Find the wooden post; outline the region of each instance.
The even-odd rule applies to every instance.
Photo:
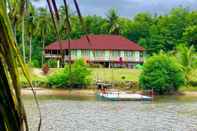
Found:
[[[152,101],[154,98],[154,89],[152,87]]]

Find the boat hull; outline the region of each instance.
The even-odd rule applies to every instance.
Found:
[[[97,93],[97,98],[104,100],[119,101],[150,101],[154,98],[147,96],[146,96],[139,94],[135,94],[119,93]]]

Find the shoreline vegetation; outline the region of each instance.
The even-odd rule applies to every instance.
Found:
[[[95,88],[89,89],[54,89],[39,87],[35,87],[34,89],[36,93],[36,95],[41,96],[71,96],[69,95],[78,96],[94,96],[96,92],[96,89]],[[195,91],[179,91],[174,94],[174,96],[186,96],[197,97],[197,90]],[[33,95],[32,92],[33,91],[29,88],[23,88],[21,89],[22,95],[22,96]],[[140,93],[141,93],[141,91],[137,91]],[[132,91],[127,91],[130,92]]]
[[[141,69],[135,69],[115,68],[110,68],[112,69],[106,68],[87,68],[92,71],[90,77],[94,79],[91,80],[90,86],[89,84],[86,88],[68,88],[70,87],[64,88],[57,88],[49,87],[47,84],[47,76],[52,75],[57,71],[62,70],[64,69],[60,68],[51,68],[49,69],[49,73],[46,75],[43,74],[42,69],[38,68],[30,68],[30,71],[32,79],[33,84],[37,92],[42,95],[42,94],[46,95],[49,93],[49,95],[58,95],[59,93],[58,92],[60,91],[60,95],[62,94],[61,91],[63,91],[63,94],[68,92],[69,91],[76,93],[83,94],[85,93],[90,94],[94,94],[91,92],[95,92],[96,88],[95,83],[96,83],[96,79],[100,79],[101,81],[102,82],[113,83],[112,89],[116,89],[122,91],[126,91],[135,93],[136,92],[142,92],[142,91],[139,87],[139,78],[141,71]],[[178,93],[173,93],[176,94],[184,94],[193,95],[197,96],[197,87],[195,86],[182,86],[178,91]],[[23,94],[31,94],[31,92],[28,88],[28,84],[24,77],[22,76],[20,80],[22,86],[22,90]],[[191,75],[191,79],[192,81],[196,81],[197,76],[197,70],[194,70],[192,74]],[[124,75],[124,80],[123,78]],[[46,90],[46,94],[45,93]]]

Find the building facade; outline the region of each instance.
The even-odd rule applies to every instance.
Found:
[[[80,39],[68,41],[55,42],[47,46],[44,51],[46,60],[47,59],[55,59],[59,60],[61,58],[60,51],[61,50],[63,51],[64,55],[64,61],[68,63],[69,60],[74,61],[78,59],[83,59],[90,63],[92,63],[101,64],[105,66],[120,67],[130,67],[130,68],[137,64],[142,63],[143,63],[143,60],[144,48],[133,42],[121,36],[113,35],[88,35],[88,39],[86,36],[82,36]],[[71,58],[69,58],[69,50],[71,53]]]

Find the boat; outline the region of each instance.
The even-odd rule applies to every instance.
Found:
[[[149,96],[147,96],[135,93],[135,94],[128,93],[124,92],[108,92],[102,93],[104,92],[98,92],[97,95],[97,97],[99,97],[105,100],[120,101],[148,101],[153,100],[153,97]]]

